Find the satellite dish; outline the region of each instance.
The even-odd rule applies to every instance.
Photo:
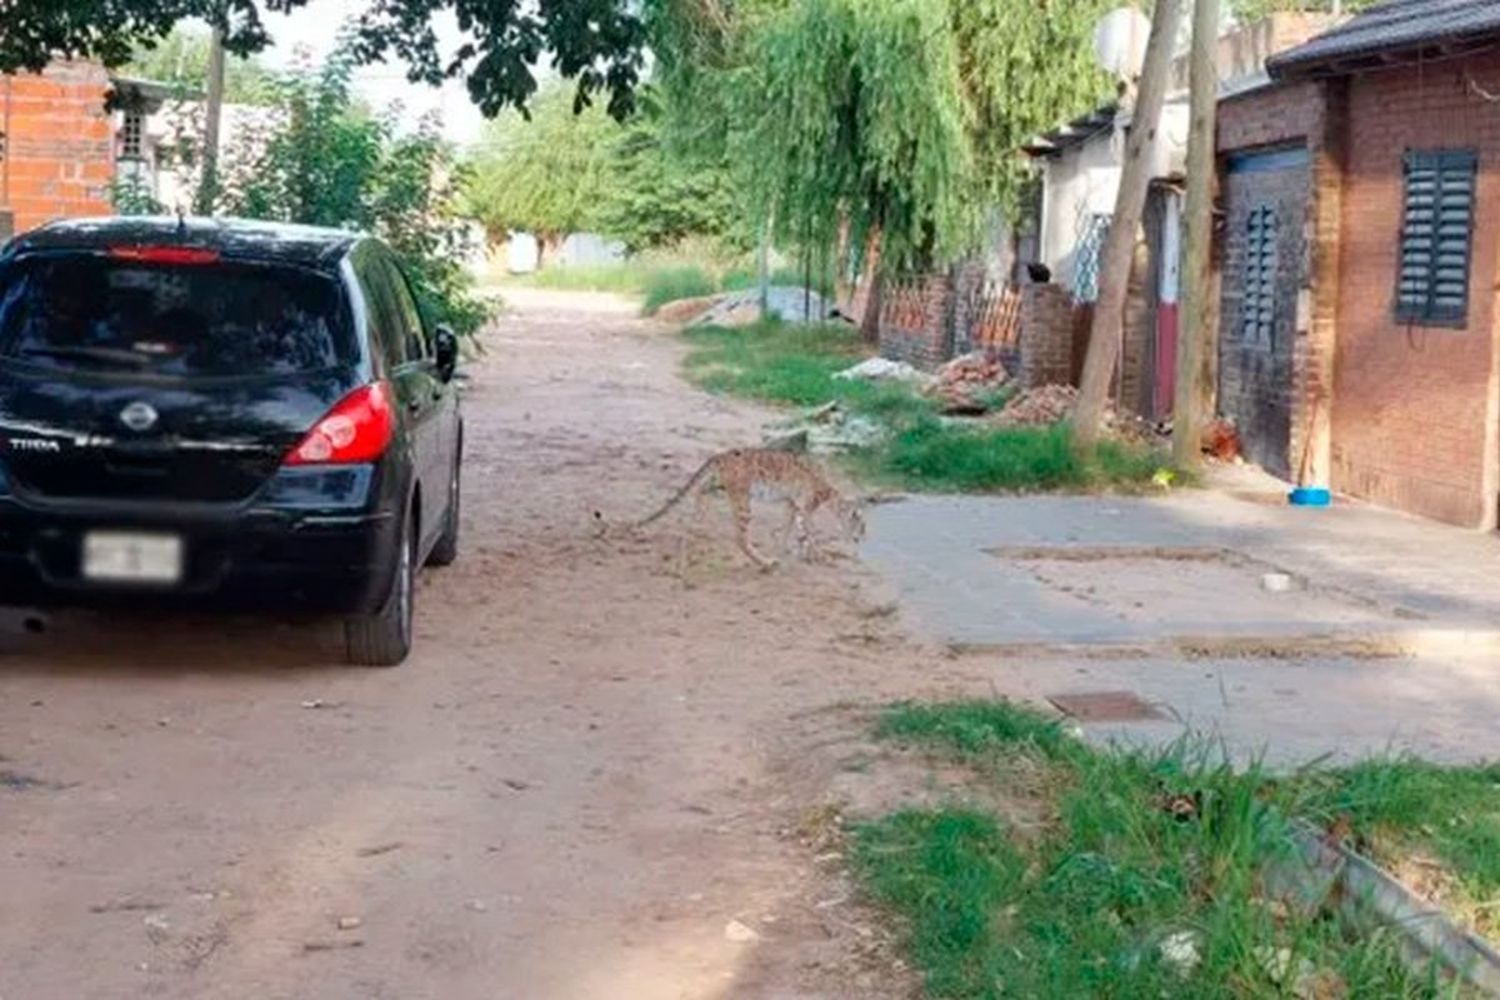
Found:
[[[1151,26],[1151,20],[1136,7],[1121,7],[1105,15],[1096,28],[1094,36],[1095,55],[1099,65],[1113,76],[1128,79],[1138,77],[1143,67]]]

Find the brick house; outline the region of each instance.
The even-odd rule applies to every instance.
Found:
[[[41,73],[0,76],[0,215],[6,216],[16,232],[61,217],[111,213],[110,188],[114,176],[113,127],[104,103],[111,84],[107,71],[95,63],[78,61],[54,63]]]
[[[1219,410],[1238,421],[1248,456],[1278,474],[1448,522],[1494,529],[1500,500],[1500,321],[1495,302],[1500,268],[1500,4],[1455,0],[1391,0],[1269,61],[1271,81],[1221,102],[1218,141],[1223,216],[1220,234]]]

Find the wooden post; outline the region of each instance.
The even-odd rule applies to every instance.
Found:
[[[207,73],[203,157],[203,174],[195,202],[195,213],[202,215],[212,215],[218,197],[219,185],[218,173],[222,111],[225,81],[225,52],[224,47],[225,25],[229,13],[224,9],[218,22],[214,24],[211,35]]]
[[[1119,358],[1131,265],[1151,173],[1150,154],[1159,128],[1183,0],[1158,0],[1127,140],[1121,182],[1114,213],[1100,259],[1099,297],[1095,308],[1074,423],[1077,444],[1084,449],[1092,446],[1100,436],[1110,383]]]
[[[868,231],[861,269],[861,280],[867,282],[866,308],[861,318],[861,336],[866,343],[874,345],[879,342],[884,283],[883,246],[883,230],[878,222]]]
[[[1175,464],[1189,470],[1199,465],[1205,422],[1212,417],[1217,348],[1211,269],[1214,182],[1216,170],[1216,111],[1218,84],[1216,57],[1220,9],[1220,0],[1195,0],[1190,78],[1191,101],[1185,215],[1186,236],[1182,272],[1182,317],[1177,356],[1177,371],[1173,420],[1173,448]]]

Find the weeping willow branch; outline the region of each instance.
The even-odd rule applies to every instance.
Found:
[[[767,205],[778,204],[778,243],[829,255],[843,238],[861,246],[873,230],[883,233],[883,262],[887,269],[936,267],[972,248],[985,213],[996,206],[1016,219],[1030,174],[1017,149],[1031,136],[1109,97],[1110,82],[1092,63],[1092,29],[1107,0],[789,0],[784,9],[759,23],[742,64],[728,71],[734,96],[727,105],[737,127],[727,130],[753,216],[764,218]]]

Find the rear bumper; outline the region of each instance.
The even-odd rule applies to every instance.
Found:
[[[47,506],[12,496],[0,498],[0,604],[35,606],[109,606],[128,605],[314,614],[349,614],[375,611],[387,594],[401,527],[399,517],[382,510],[255,504],[228,510],[165,504],[149,508],[133,505]],[[172,585],[104,584],[84,578],[83,541],[91,530],[170,533],[183,539],[183,579]]]

